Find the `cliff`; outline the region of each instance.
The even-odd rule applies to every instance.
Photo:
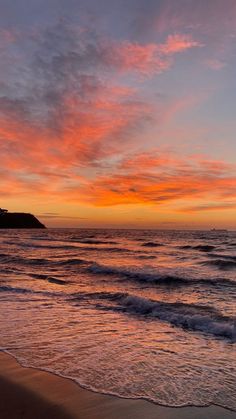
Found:
[[[37,228],[46,228],[34,215],[27,213],[11,213],[5,212],[7,213],[1,213],[0,216],[0,228],[4,228],[9,229],[13,228],[18,229],[23,228],[28,229],[28,228],[32,229]]]

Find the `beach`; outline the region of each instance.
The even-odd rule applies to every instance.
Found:
[[[216,406],[204,407],[193,407],[171,408],[160,406],[144,400],[137,400],[125,399],[112,396],[99,394],[82,388],[72,381],[47,372],[31,368],[25,368],[19,365],[15,359],[6,353],[0,353],[0,389],[1,393],[0,404],[0,415],[1,419],[27,419],[36,418],[64,419],[68,418],[75,419],[139,419],[143,418],[152,419],[190,419],[231,419],[236,418],[236,413]]]

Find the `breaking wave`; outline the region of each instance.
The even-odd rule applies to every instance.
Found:
[[[168,303],[158,302],[135,296],[127,296],[120,300],[122,304],[129,312],[143,315],[147,315],[170,323],[175,326],[190,330],[202,332],[213,335],[217,337],[227,338],[235,342],[236,340],[236,320],[232,318],[221,315],[215,310],[209,307],[203,307],[195,305],[189,305],[181,303]]]
[[[96,308],[124,311],[122,312],[138,315],[145,316],[167,322],[176,327],[180,327],[184,329],[198,332],[202,332],[216,337],[229,339],[234,343],[236,340],[236,319],[231,317],[222,315],[221,313],[212,307],[193,304],[179,303],[166,303],[161,301],[157,301],[125,293],[119,293],[100,292],[94,293],[77,294],[73,295],[73,299],[78,301],[82,299],[89,299],[108,301],[117,304],[114,306],[110,306],[96,304]]]
[[[151,272],[147,269],[127,268],[122,268],[110,266],[102,265],[97,263],[93,263],[86,269],[91,273],[99,275],[106,275],[117,276],[136,281],[143,282],[147,284],[163,285],[176,286],[191,286],[200,284],[203,285],[215,287],[220,286],[235,286],[236,284],[235,282],[229,279],[223,278],[201,278],[195,279],[157,272]]]

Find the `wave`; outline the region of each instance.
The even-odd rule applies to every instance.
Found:
[[[115,306],[100,304],[96,304],[96,308],[119,311],[126,313],[138,315],[156,319],[167,322],[176,327],[180,327],[186,330],[201,332],[220,338],[226,338],[236,343],[236,319],[231,317],[222,315],[219,311],[209,306],[205,306],[183,303],[174,303],[157,301],[125,293],[119,293],[100,292],[96,293],[73,294],[73,300],[78,300],[85,299],[99,301],[108,301],[115,304]]]
[[[89,262],[83,259],[77,258],[69,258],[67,259],[61,260],[56,262],[57,265],[79,265],[88,264]]]
[[[236,320],[219,314],[215,309],[208,307],[178,303],[166,303],[150,300],[135,296],[126,296],[120,301],[129,312],[143,315],[147,315],[162,320],[169,322],[175,326],[190,330],[203,332],[219,337],[227,338],[235,342],[236,340]]]
[[[93,235],[89,236],[85,237],[87,238],[81,238],[76,236],[56,238],[44,237],[38,237],[32,236],[31,238],[32,240],[50,242],[58,242],[71,243],[92,244],[97,245],[104,244],[111,245],[115,245],[118,243],[115,241],[105,240],[101,240],[95,239]],[[40,247],[45,245],[39,245],[36,247]],[[11,242],[10,244],[15,244],[15,242]],[[57,248],[57,245],[55,245],[55,248]],[[29,245],[25,244],[27,245],[25,246],[31,246]],[[67,246],[66,244],[65,247]]]
[[[18,256],[11,255],[7,254],[8,255],[3,255],[0,260],[1,263],[14,263],[26,265],[46,265],[50,263],[51,263],[51,261],[47,259],[41,258],[29,258]]]
[[[2,244],[13,245],[15,246],[16,245],[16,241],[4,240],[3,239]]]
[[[197,245],[193,246],[191,245],[187,245],[179,246],[180,249],[186,250],[190,249],[188,250],[198,250],[204,252],[210,252],[214,250],[215,248],[215,246],[211,245],[206,245],[202,244],[204,245]]]
[[[49,275],[39,274],[30,274],[31,277],[37,279],[45,280],[50,283],[53,283],[59,285],[67,285],[68,283],[67,281],[53,277],[47,276]]]
[[[145,252],[137,249],[133,250],[127,248],[117,247],[106,247],[102,246],[98,247],[92,246],[85,246],[79,245],[81,246],[73,246],[73,249],[78,251],[79,250],[85,251],[104,252],[124,253],[138,254]]]
[[[69,249],[67,250],[73,249],[84,248],[82,249],[89,250],[122,250],[122,248],[93,247],[83,246],[85,247],[80,246],[80,247],[76,246],[76,244],[95,245],[116,245],[117,243],[118,242],[110,241],[105,241],[86,239],[70,239],[72,240],[68,240],[68,242],[73,244],[60,244],[62,245],[56,244],[44,244],[30,243],[20,242],[16,243],[15,241],[9,242],[11,241],[6,241],[2,242],[5,244],[12,245],[19,247],[28,248],[33,248],[38,249],[36,248],[55,249]],[[58,239],[48,240],[50,239],[45,239],[43,240],[48,241],[60,242],[62,241]],[[44,239],[39,239],[42,240]]]
[[[71,258],[60,260],[52,260],[41,258],[29,258],[17,256],[5,255],[4,257],[0,258],[0,263],[7,264],[11,263],[16,264],[29,266],[56,265],[80,265],[88,263],[86,260],[78,258]]]
[[[215,246],[211,245],[198,245],[194,247],[197,250],[199,250],[203,252],[210,252],[214,250],[215,248]]]
[[[163,244],[149,241],[150,242],[146,242],[142,244],[142,246],[147,247],[158,247],[163,246]]]
[[[236,269],[236,261],[231,260],[217,259],[216,260],[206,261],[201,263],[205,265],[215,266],[221,270],[227,270]]]
[[[182,283],[186,283],[186,279],[175,276],[169,275],[163,275],[149,272],[144,270],[140,270],[129,268],[123,269],[125,268],[114,267],[95,263],[88,267],[88,271],[94,274],[118,275],[119,276],[134,280],[137,280],[141,282],[154,283],[178,283],[178,284]]]
[[[71,238],[72,243],[73,242],[85,244],[93,244],[97,245],[104,244],[111,245],[115,245],[118,243],[114,241],[105,241],[93,239],[88,238],[84,239],[79,239]]]
[[[101,246],[103,247],[85,246],[80,246],[75,248],[78,249],[88,251],[96,251],[111,252],[115,252],[132,253],[139,253],[142,251],[133,250],[135,251],[126,248],[116,247],[107,247]]]
[[[41,258],[18,258],[20,257],[16,258],[16,261],[22,263],[22,264],[31,265],[47,265],[51,263],[51,261],[47,259]]]
[[[214,258],[219,258],[220,260],[220,258],[236,262],[236,256],[232,255],[224,254],[217,253],[213,253],[208,256]]]
[[[3,285],[1,286],[0,287],[0,292],[5,292],[21,294],[35,294],[39,295],[50,296],[51,297],[56,295],[57,296],[62,294],[48,291],[34,290],[28,288],[14,287],[7,285]]]
[[[104,265],[93,263],[86,269],[91,273],[99,275],[106,275],[117,276],[132,280],[141,282],[152,285],[177,286],[185,286],[202,285],[214,287],[221,286],[235,286],[235,282],[229,279],[225,278],[195,278],[195,279],[157,272],[151,272],[147,269],[128,268],[122,268]]]
[[[5,258],[9,257],[9,254],[4,253],[0,253],[0,260],[1,258]]]
[[[31,293],[33,292],[29,289],[23,288],[17,288],[6,285],[7,286],[0,286],[0,292],[12,292],[24,294],[27,293]]]
[[[37,244],[31,243],[33,244],[27,243],[19,243],[16,245],[24,248],[28,248],[37,249],[37,248],[42,249],[62,249],[66,250],[77,249],[77,247],[73,245],[45,245]]]
[[[156,256],[154,255],[139,255],[138,258],[141,259],[156,259]]]
[[[127,293],[119,292],[112,292],[98,291],[96,292],[82,292],[71,294],[70,300],[75,301],[86,300],[90,301],[91,299],[94,300],[103,300],[114,301],[116,302],[120,300],[128,295]]]
[[[67,281],[52,277],[48,277],[47,280],[50,284],[51,283],[59,285],[67,285]]]

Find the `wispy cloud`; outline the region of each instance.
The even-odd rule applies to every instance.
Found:
[[[217,203],[211,203],[184,207],[179,210],[180,212],[189,213],[193,213],[207,211],[216,211],[229,210],[236,209],[236,198],[234,194],[235,201],[233,202],[225,202],[221,204]]]

